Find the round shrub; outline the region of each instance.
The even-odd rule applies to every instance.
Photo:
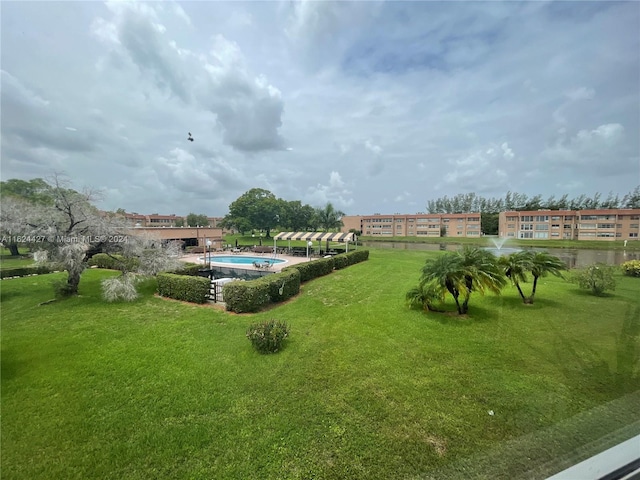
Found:
[[[621,264],[622,272],[623,270],[624,275],[635,277],[640,277],[640,260],[631,260]]]
[[[256,350],[262,354],[274,353],[281,349],[284,340],[288,337],[289,331],[288,327],[286,323],[274,320],[264,321],[266,322],[253,323],[248,329],[246,335]]]

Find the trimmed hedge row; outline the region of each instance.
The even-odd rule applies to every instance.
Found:
[[[258,312],[264,305],[283,301],[297,294],[301,283],[329,274],[335,269],[340,269],[367,260],[369,256],[369,250],[359,250],[327,258],[323,258],[286,267],[279,273],[265,276],[255,280],[240,282],[230,282],[223,287],[223,295],[227,310],[237,313]]]
[[[189,262],[187,262],[179,268],[170,273],[178,275],[193,276],[198,276],[199,271],[204,267],[202,265]]]
[[[201,304],[207,301],[210,289],[210,280],[202,277],[179,275],[167,273],[159,273],[157,276],[158,292],[160,296]]]
[[[110,269],[124,271],[122,270],[131,271],[136,270],[139,266],[139,260],[136,258],[127,257],[117,254],[98,253],[94,255],[89,259],[88,264],[91,266],[95,266],[99,268]]]
[[[276,303],[281,302],[296,295],[300,291],[301,276],[298,270],[281,271],[282,272],[265,276],[255,280],[230,282],[223,286],[223,296],[226,306],[226,311],[232,311],[236,313],[257,312],[261,307],[270,303]]]
[[[65,269],[59,265],[30,265],[28,266],[24,266],[9,268],[5,268],[0,271],[0,278],[17,277],[21,277],[31,275],[47,274],[56,271],[61,271]]]

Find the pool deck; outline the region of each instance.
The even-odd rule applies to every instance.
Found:
[[[278,272],[288,266],[309,261],[306,257],[283,255],[278,254],[275,259],[286,260],[286,262],[273,264],[267,271],[274,272]],[[216,255],[223,255],[244,256],[260,258],[266,261],[273,258],[271,253],[258,254],[254,253],[241,253],[219,252],[211,252],[212,258]],[[181,261],[206,265],[206,263],[201,260],[204,254],[188,254],[190,255],[185,255],[180,258]],[[211,265],[216,266],[220,266],[236,268],[248,270],[258,270],[252,265],[221,263],[211,262]],[[313,256],[311,260],[315,259]]]

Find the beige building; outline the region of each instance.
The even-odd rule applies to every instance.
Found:
[[[506,238],[529,239],[560,239],[609,241],[620,240],[638,240],[640,217],[640,209],[600,209],[575,211],[565,210],[550,210],[501,212],[499,216],[499,236]]]
[[[135,225],[143,227],[175,227],[177,222],[181,222],[186,223],[186,217],[178,216],[174,214],[168,215],[161,215],[156,213],[152,214],[125,213],[124,216]],[[222,220],[222,217],[207,217],[209,222],[209,226],[213,227],[217,227],[219,222]]]
[[[480,213],[468,213],[464,214],[399,214],[387,215],[377,214],[365,216],[342,216],[343,225],[342,232],[347,232],[351,229],[359,230],[363,236],[412,237],[479,237],[481,233],[481,218]]]

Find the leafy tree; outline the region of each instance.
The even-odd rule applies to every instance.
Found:
[[[175,220],[174,225],[177,227],[183,227],[185,224],[185,222],[183,218],[180,217]]]
[[[498,235],[499,229],[499,213],[485,213],[484,210],[481,214],[481,229],[483,234],[488,235]]]
[[[593,295],[603,295],[608,290],[615,291],[616,283],[614,276],[615,267],[601,263],[595,263],[585,268],[575,271],[571,277],[571,282],[578,284],[581,288],[590,290]]]
[[[343,225],[341,218],[345,215],[344,212],[335,209],[329,201],[324,208],[317,208],[316,213],[318,224],[320,227],[326,231],[330,231],[332,230],[341,228]]]
[[[281,206],[280,225],[292,231],[303,231],[308,227],[314,214],[314,209],[309,205],[304,205],[299,201],[284,201],[283,199]]]
[[[280,222],[281,207],[282,203],[276,198],[274,194],[265,189],[253,188],[242,195],[229,206],[229,212],[224,220],[226,225],[232,225],[242,232],[251,229],[265,230],[267,239],[270,237],[270,230],[276,226]]]
[[[201,214],[189,213],[186,218],[186,225],[190,227],[203,226],[209,226],[209,220],[205,214]]]

